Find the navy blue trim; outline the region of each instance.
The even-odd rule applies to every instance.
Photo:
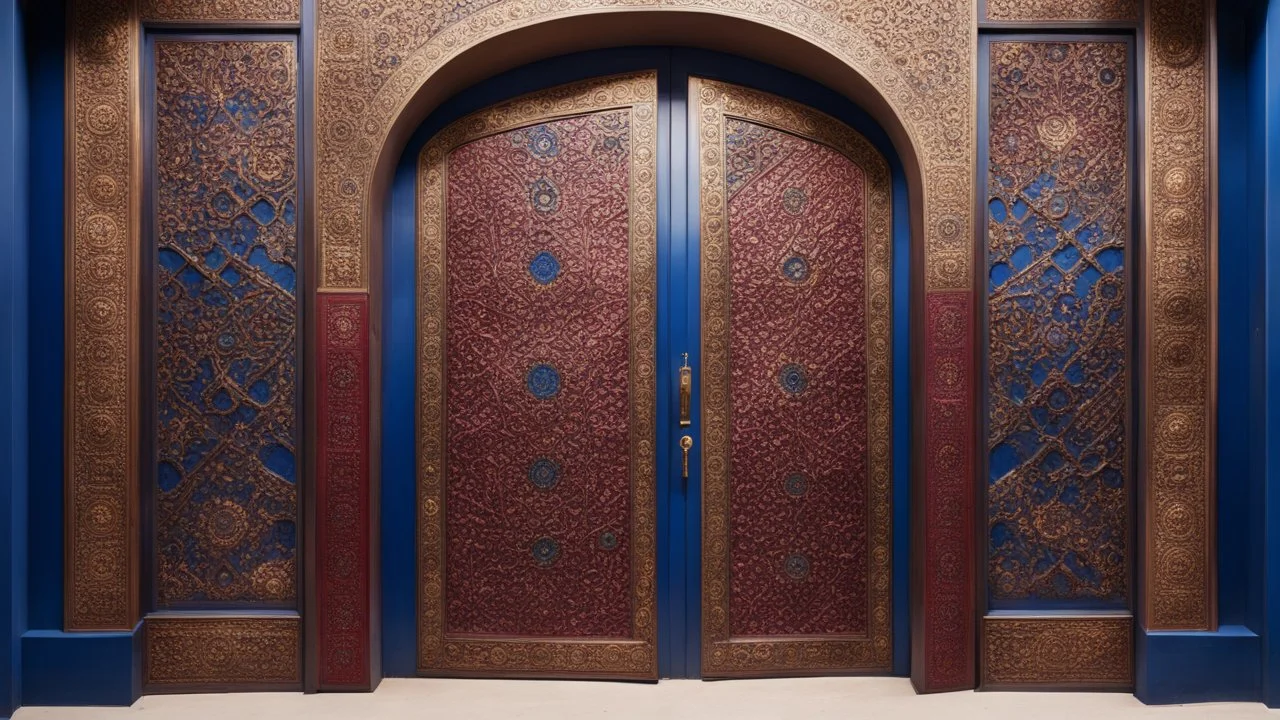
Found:
[[[30,93],[28,147],[39,149],[40,162],[32,162],[28,170],[29,214],[28,258],[31,267],[27,306],[29,327],[41,329],[30,336],[28,346],[29,396],[40,401],[28,403],[29,511],[25,545],[30,571],[28,581],[29,629],[61,629],[63,621],[64,581],[64,539],[63,534],[64,460],[63,456],[65,252],[64,235],[64,116],[65,112],[64,3],[49,3],[27,17],[28,73]]]
[[[29,705],[86,706],[106,705],[129,706],[141,696],[143,638],[142,623],[130,632],[69,633],[51,630],[30,630],[22,638],[24,671],[23,703]]]
[[[383,659],[386,676],[410,676],[416,674],[415,439],[414,397],[416,172],[418,154],[432,135],[457,118],[514,96],[590,77],[650,69],[658,71],[663,109],[659,117],[659,245],[658,428],[659,566],[659,664],[662,677],[698,677],[700,673],[701,563],[700,463],[693,457],[689,481],[681,481],[676,441],[686,432],[699,436],[699,330],[697,206],[686,199],[698,189],[696,155],[687,145],[688,74],[726,81],[783,95],[838,118],[868,138],[890,163],[894,196],[894,391],[894,529],[893,533],[894,675],[909,674],[908,588],[909,526],[907,510],[910,448],[908,352],[909,242],[907,187],[901,163],[885,131],[848,99],[811,81],[776,68],[740,58],[692,49],[630,48],[576,54],[534,63],[487,80],[453,97],[433,113],[412,136],[397,167],[386,212],[383,275],[382,505]],[[675,369],[686,351],[695,370],[694,426],[681,430],[672,420],[677,384]]]
[[[1257,82],[1263,95],[1264,128],[1261,142],[1251,153],[1252,158],[1262,157],[1262,194],[1260,206],[1263,224],[1262,231],[1264,285],[1257,294],[1264,297],[1263,337],[1261,386],[1255,386],[1254,393],[1263,395],[1265,405],[1263,434],[1256,445],[1261,453],[1264,488],[1262,535],[1265,556],[1261,568],[1264,575],[1264,595],[1263,700],[1270,707],[1280,707],[1280,370],[1280,221],[1280,3],[1272,2],[1265,16],[1265,35],[1261,43]]]
[[[1251,700],[1258,700],[1260,667],[1258,663],[1260,639],[1253,631],[1238,625],[1224,625],[1216,632],[1148,632],[1138,629],[1136,639],[1136,681],[1135,694],[1142,702],[1150,704],[1170,704]]]
[[[27,226],[27,82],[21,10],[15,0],[0,2],[0,110],[0,218],[7,218],[0,230],[0,507],[6,512],[0,534],[0,626],[4,640],[0,645],[0,716],[7,716],[21,704],[21,650],[19,639],[26,625],[26,564],[23,539],[26,531],[27,441],[25,410],[27,403]]]

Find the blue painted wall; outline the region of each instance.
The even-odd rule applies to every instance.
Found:
[[[26,625],[26,565],[25,550],[27,463],[25,408],[27,404],[27,263],[26,240],[27,99],[22,14],[17,0],[1,0],[0,5],[0,514],[0,626],[3,639],[0,646],[0,717],[9,715],[21,702],[21,654],[20,637]]]

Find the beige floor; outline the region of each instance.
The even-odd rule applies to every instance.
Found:
[[[1207,719],[1263,718],[1270,714],[1261,704],[1209,704],[1172,707],[1148,707],[1124,694],[969,693],[915,696],[906,680],[891,678],[828,678],[716,682],[670,681],[652,685],[614,683],[469,680],[386,680],[374,695],[341,694],[305,695],[288,693],[223,695],[157,696],[143,698],[131,708],[22,708],[13,720],[294,720],[437,718],[452,720],[573,720],[584,718],[663,720],[681,718],[779,719],[904,720],[928,719],[963,720],[1107,720],[1129,718]]]

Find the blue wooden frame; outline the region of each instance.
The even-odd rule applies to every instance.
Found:
[[[909,448],[910,444],[908,351],[909,238],[906,183],[901,163],[886,133],[851,101],[811,81],[767,65],[727,55],[683,48],[629,48],[576,54],[534,63],[478,84],[444,103],[415,131],[397,166],[384,222],[381,489],[383,668],[387,676],[410,676],[416,674],[415,440],[413,406],[414,391],[416,179],[417,157],[430,137],[454,120],[507,98],[590,77],[648,69],[659,71],[659,284],[658,394],[659,600],[659,669],[662,677],[698,677],[700,673],[701,552],[700,462],[691,462],[689,480],[681,481],[676,443],[681,434],[700,432],[695,409],[694,426],[680,430],[673,421],[677,367],[684,351],[695,369],[693,408],[698,408],[699,301],[698,288],[697,204],[689,202],[688,189],[697,187],[697,157],[688,146],[688,75],[722,80],[786,96],[838,118],[866,136],[890,162],[893,183],[894,281],[893,371],[894,503],[893,535],[894,675],[909,674],[909,647],[907,605]]]
[[[8,218],[0,232],[0,506],[6,510],[0,537],[0,627],[4,627],[3,651],[0,655],[0,717],[7,716],[21,703],[21,672],[20,637],[26,621],[26,562],[23,538],[26,532],[27,440],[25,413],[27,402],[27,197],[28,154],[27,149],[26,69],[21,10],[16,0],[0,1],[0,147],[0,217]]]

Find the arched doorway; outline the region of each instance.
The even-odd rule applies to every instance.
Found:
[[[498,663],[492,651],[499,646],[482,641],[469,643],[479,662],[423,667],[422,627],[435,621],[422,614],[433,588],[441,593],[439,605],[446,606],[448,554],[441,548],[438,581],[422,582],[422,539],[414,533],[435,519],[414,513],[422,504],[424,467],[455,467],[460,458],[442,455],[424,461],[420,411],[415,412],[413,397],[424,395],[420,381],[421,349],[414,346],[432,331],[420,322],[424,290],[414,276],[421,276],[422,168],[419,163],[425,147],[458,120],[511,98],[596,77],[651,72],[656,93],[654,191],[655,295],[653,399],[655,442],[647,449],[642,438],[631,446],[633,453],[652,452],[654,461],[652,484],[654,508],[652,561],[654,582],[652,602],[654,635],[652,641],[654,670],[663,677],[733,676],[883,672],[907,674],[907,499],[909,443],[907,389],[909,379],[907,346],[909,242],[906,182],[900,162],[886,133],[851,101],[813,82],[775,68],[739,58],[701,51],[664,48],[637,48],[566,56],[526,66],[476,85],[445,103],[423,123],[409,142],[397,168],[386,218],[382,287],[384,291],[383,328],[382,554],[384,673],[390,675],[434,674],[653,677],[653,671],[612,672],[584,667],[572,672],[551,662],[541,665],[508,661],[515,641],[519,652],[547,651],[547,629],[554,629],[556,612],[545,629],[522,621],[506,622]],[[837,293],[823,301],[828,305],[855,302],[864,310],[863,321],[873,315],[884,320],[868,338],[843,337],[845,342],[869,348],[873,341],[884,368],[864,362],[853,374],[828,373],[829,417],[819,423],[820,412],[808,418],[790,394],[824,398],[823,381],[809,375],[818,368],[783,360],[786,353],[771,352],[764,375],[777,377],[782,405],[770,406],[766,400],[754,419],[749,411],[720,417],[721,427],[706,427],[707,383],[720,383],[722,404],[737,396],[739,406],[760,405],[745,402],[751,383],[707,368],[725,368],[730,357],[739,357],[754,345],[747,334],[721,338],[734,347],[721,347],[718,361],[706,364],[708,292],[716,282],[725,282],[721,298],[733,294],[731,277],[744,270],[727,264],[725,276],[709,280],[708,242],[698,240],[706,231],[707,165],[717,160],[702,132],[717,116],[722,131],[763,135],[766,143],[786,145],[794,167],[782,170],[796,181],[773,189],[796,212],[792,223],[770,231],[770,224],[792,216],[787,208],[758,214],[756,235],[787,234],[785,247],[770,248],[768,264],[778,266],[775,281],[759,299],[756,318],[739,318],[739,324],[765,323],[785,304],[777,292],[819,287],[819,264],[826,262],[832,275],[825,284]],[[849,162],[853,148],[836,149],[842,139],[862,138],[869,155],[886,158],[883,170],[882,226],[884,251],[852,276],[841,276],[831,250],[802,246],[818,237],[803,231],[807,187],[824,169],[839,173],[840,162]],[[734,455],[723,442],[719,457],[701,457],[707,438],[732,437],[740,447],[758,446],[777,436],[793,447],[823,423],[839,423],[841,394],[847,398],[853,385],[862,389],[863,434],[834,431],[835,461],[821,454],[808,460],[829,469],[784,471],[775,452],[748,458]],[[577,565],[593,572],[590,557],[574,556],[561,539],[530,528],[520,530],[528,539],[506,538],[507,551],[517,546],[527,558],[525,579],[539,580]],[[553,452],[541,452],[524,459],[526,465],[545,459],[551,474],[500,472],[494,482],[508,484],[511,494],[528,494],[524,501],[544,502],[578,459],[552,458]],[[563,249],[529,248],[520,248],[522,262],[511,266],[542,297],[546,286],[559,284],[558,272],[584,260]],[[786,126],[786,120],[775,113],[752,117],[744,110],[716,115],[715,108],[702,102],[699,90],[728,92],[760,111],[762,100],[786,95],[772,109],[799,110],[808,118],[829,118],[831,126]],[[631,564],[621,581],[634,590],[636,576],[643,573],[646,560],[628,544],[629,532],[591,527],[595,554],[615,556],[619,549],[630,552]],[[540,127],[555,134],[557,117],[585,116],[580,112],[558,116],[554,113],[492,133],[480,132],[478,137],[497,138],[498,145],[511,145],[510,134]],[[684,352],[689,352],[693,371],[689,426],[680,426],[679,370]],[[629,611],[616,619],[622,624],[588,640],[617,639],[634,625],[644,600],[633,592]],[[763,513],[736,516],[725,501],[732,496],[770,495]],[[790,414],[778,429],[753,439],[746,427],[756,427],[779,411]],[[695,440],[689,480],[683,478],[679,439],[686,434]],[[767,547],[752,548],[747,540],[789,525],[793,528]],[[879,292],[841,298],[840,288],[856,284],[864,294],[873,274]],[[728,465],[738,468],[761,468],[759,473],[725,473],[709,479],[705,471]],[[850,223],[836,206],[824,224]],[[707,508],[702,499],[717,486],[721,492],[710,496],[725,507]],[[631,531],[637,528],[633,514],[612,520]],[[708,605],[718,583],[716,576],[723,577],[724,597]],[[442,404],[435,411],[445,418],[451,414],[443,393],[436,394]],[[708,621],[719,616],[739,618],[737,622],[718,626]],[[827,529],[826,535],[801,532],[807,524]],[[554,368],[567,387],[572,368]],[[489,610],[512,617],[515,604]],[[502,565],[507,559],[469,577],[470,582]],[[467,578],[460,578],[454,593],[465,596]],[[759,576],[755,587],[734,580],[750,579],[753,569]],[[471,459],[492,461],[496,453],[481,452]],[[765,662],[734,663],[733,658],[766,658]],[[469,543],[502,542],[495,535],[483,541],[471,536]],[[511,409],[512,402],[502,400],[492,410]],[[630,499],[637,498],[633,465]],[[458,633],[475,640],[486,632],[464,632]],[[831,134],[836,126],[852,129],[845,135]],[[870,222],[864,205],[857,222]],[[450,528],[443,519],[438,529],[447,537]],[[578,620],[590,616],[589,609],[578,608]],[[883,388],[872,397],[864,391],[869,386]],[[711,527],[722,528],[720,538],[708,533]],[[531,418],[536,419],[546,408],[533,408]],[[823,337],[811,329],[804,335],[810,339]],[[803,452],[788,462],[804,464]],[[449,506],[442,484],[441,506]],[[724,240],[742,242],[730,231]],[[827,507],[813,500],[826,495]],[[726,162],[744,162],[743,157],[729,157]],[[859,483],[841,482],[857,474]],[[863,243],[870,234],[862,233],[856,242]],[[526,621],[531,617],[526,603],[523,614]],[[564,586],[548,585],[553,594]],[[528,638],[539,635],[543,638],[531,644]],[[733,214],[737,206],[721,206]],[[840,340],[839,329],[829,339]],[[851,538],[843,547],[838,538]],[[572,613],[558,617],[567,622]],[[511,483],[515,475],[528,475]],[[613,536],[613,544],[600,539]],[[813,582],[825,576],[830,582]],[[510,465],[515,458],[501,458]]]

